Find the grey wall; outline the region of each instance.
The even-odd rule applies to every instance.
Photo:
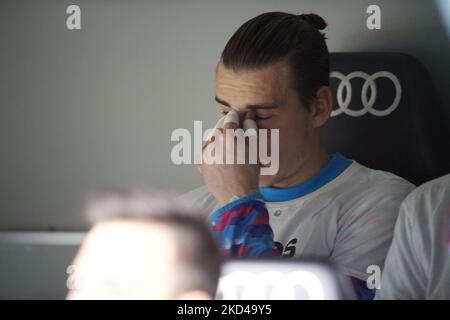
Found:
[[[171,191],[184,192],[202,183],[194,166],[174,166],[170,160],[171,143],[170,134],[174,128],[192,128],[194,120],[203,120],[212,125],[217,111],[212,98],[214,93],[214,68],[224,44],[238,26],[248,19],[264,11],[317,12],[330,23],[327,32],[330,51],[398,51],[412,54],[420,59],[430,71],[442,97],[450,110],[449,76],[450,58],[449,39],[434,1],[411,0],[391,1],[331,0],[297,1],[255,0],[221,1],[206,0],[186,1],[2,1],[0,8],[0,229],[41,230],[45,229],[76,230],[86,227],[79,212],[85,195],[94,190],[133,186],[152,186]],[[82,31],[67,31],[65,23],[67,6],[73,3],[80,4],[82,11]],[[382,31],[370,31],[365,28],[366,9],[369,4],[379,4],[382,10]]]
[[[0,232],[0,299],[64,299],[67,293],[67,282],[74,279],[73,275],[73,270],[68,269],[72,262],[79,245],[84,237],[84,233],[54,232]]]

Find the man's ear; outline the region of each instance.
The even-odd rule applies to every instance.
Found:
[[[312,104],[312,109],[311,107],[313,122],[313,127],[318,128],[324,125],[329,118],[330,118],[333,107],[333,103],[332,92],[328,86],[321,86],[316,93],[316,98]]]
[[[190,290],[192,291],[187,291],[182,293],[177,296],[177,299],[182,300],[210,300],[213,298],[207,292],[200,290]]]

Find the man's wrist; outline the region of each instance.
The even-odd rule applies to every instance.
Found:
[[[250,196],[260,195],[259,191],[251,191],[247,192],[234,195],[226,199],[219,201],[220,206],[224,206],[236,200]]]
[[[213,216],[219,215],[230,210],[235,208],[240,205],[246,203],[250,203],[256,200],[263,201],[263,196],[259,193],[257,194],[253,194],[242,197],[240,197],[231,201],[224,205],[220,205],[220,207],[213,212]]]

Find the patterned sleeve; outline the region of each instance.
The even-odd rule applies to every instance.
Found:
[[[260,195],[251,195],[233,201],[213,213],[210,219],[212,224],[214,234],[218,242],[221,254],[228,257],[264,257],[277,255],[277,250],[273,238],[273,232],[269,224],[269,215],[264,201]]]

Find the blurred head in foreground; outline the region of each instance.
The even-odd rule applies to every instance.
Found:
[[[87,214],[93,225],[76,256],[73,265],[73,285],[67,296],[68,299],[208,299],[214,297],[220,270],[220,258],[213,236],[199,213],[164,195],[141,192],[132,192],[125,194],[110,193],[98,196],[88,203]]]

